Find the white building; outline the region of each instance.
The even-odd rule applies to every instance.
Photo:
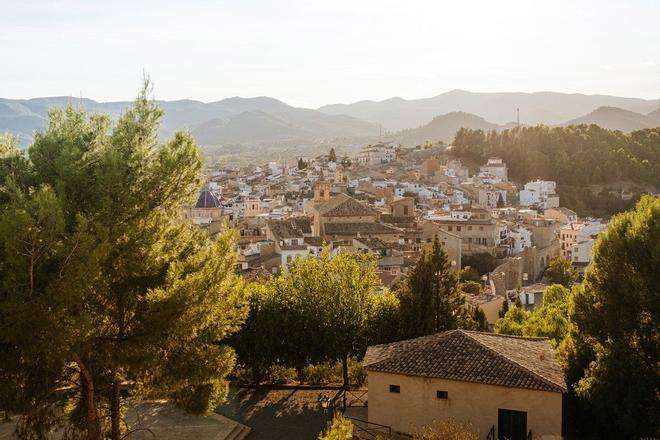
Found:
[[[531,232],[527,229],[522,226],[518,225],[513,227],[508,230],[508,235],[511,240],[511,255],[516,255],[522,252],[527,248],[531,247],[532,244],[531,239]]]
[[[396,158],[396,154],[393,148],[382,144],[365,147],[357,154],[356,161],[358,165],[368,166],[373,164],[388,163],[392,161]]]
[[[546,209],[559,207],[559,197],[555,194],[556,184],[554,181],[549,181],[538,180],[526,183],[524,189],[520,191],[519,195],[520,199],[520,205],[525,207],[534,206],[542,209]]]
[[[486,165],[480,167],[480,172],[486,175],[490,175],[503,181],[508,181],[508,171],[505,163],[501,159],[496,157],[491,157],[493,158],[489,158]]]
[[[485,187],[479,189],[478,196],[478,204],[480,207],[491,208],[497,208],[499,200],[501,199],[504,205],[506,205],[507,197],[507,192],[504,190],[496,189],[489,185]]]

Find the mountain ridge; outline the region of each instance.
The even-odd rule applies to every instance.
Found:
[[[546,91],[529,93],[525,92],[471,92],[459,88],[427,98],[373,101],[364,100],[349,104],[331,104],[319,107],[319,111],[332,114],[342,113],[382,125],[389,130],[399,130],[412,127],[417,127],[429,121],[435,116],[454,111],[462,111],[479,115],[489,121],[500,125],[516,119],[516,109],[520,109],[521,121],[526,124],[537,124],[556,125],[583,115],[603,105],[619,107],[632,111],[646,113],[660,107],[660,99],[653,100],[605,95],[590,95],[575,93],[565,93]]]
[[[504,129],[515,125],[516,108],[520,108],[522,124],[529,125],[540,123],[552,126],[585,123],[626,131],[660,125],[660,100],[648,100],[607,95],[570,94],[546,91],[530,93],[516,92],[479,93],[455,89],[431,97],[411,100],[395,97],[379,101],[364,100],[351,104],[332,104],[315,109],[292,106],[276,98],[265,96],[247,98],[236,96],[209,102],[187,99],[170,101],[158,100],[164,112],[161,134],[164,138],[179,129],[190,129],[201,145],[214,146],[226,144],[260,144],[285,141],[324,142],[336,139],[374,139],[385,128],[385,137],[401,143],[418,143],[441,140],[449,143],[458,128]],[[68,104],[81,105],[88,111],[108,113],[114,120],[130,105],[132,101],[113,101],[101,102],[86,98],[66,96],[54,96],[25,99],[0,99],[0,132],[8,132],[19,136],[22,145],[27,146],[34,131],[46,128],[49,107],[62,107]],[[529,122],[530,114],[538,120]]]

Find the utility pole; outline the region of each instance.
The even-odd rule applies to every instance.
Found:
[[[519,108],[516,109],[517,113],[517,127],[520,128],[520,123],[519,112]]]

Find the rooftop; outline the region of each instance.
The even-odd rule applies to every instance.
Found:
[[[194,208],[216,208],[220,206],[220,204],[217,198],[211,191],[207,190],[201,191],[197,201]]]
[[[324,227],[326,235],[348,235],[367,234],[365,235],[374,234],[396,234],[401,232],[399,229],[379,223],[334,223],[330,224],[326,224]]]
[[[272,233],[279,239],[303,237],[304,234],[312,234],[310,218],[304,217],[293,217],[288,219],[278,220],[268,220],[267,223]]]
[[[364,205],[346,194],[342,193],[328,200],[329,201],[318,207],[318,211],[320,215],[327,217],[363,216],[375,216],[377,213],[372,209]]]
[[[460,330],[453,330],[409,340],[368,347],[363,363],[369,371],[374,371],[425,377],[429,377],[562,393],[567,391],[561,370],[555,360],[553,351],[547,338],[533,338]]]

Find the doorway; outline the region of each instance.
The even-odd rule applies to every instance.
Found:
[[[527,413],[525,412],[505,409],[498,409],[498,440],[527,440]]]

